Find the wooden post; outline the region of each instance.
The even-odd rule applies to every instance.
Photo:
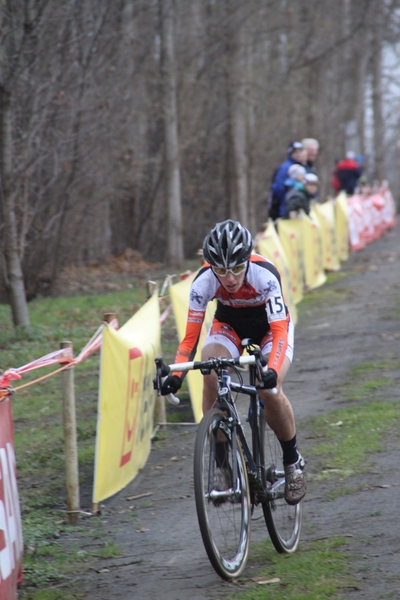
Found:
[[[103,316],[103,322],[107,323],[111,323],[114,318],[116,318],[116,313],[104,313]],[[92,514],[96,514],[99,513],[99,504],[93,502],[92,505]]]
[[[67,517],[70,524],[77,524],[80,508],[79,485],[78,452],[77,445],[76,419],[75,402],[74,377],[74,367],[72,366],[61,372],[62,380],[63,422],[64,430],[64,440],[65,462],[66,478],[67,500]],[[72,347],[72,342],[68,341],[62,341],[59,347],[63,348]]]
[[[104,313],[103,317],[103,321],[107,323],[111,323],[114,318],[116,318],[116,313]]]
[[[163,396],[156,396],[155,409],[155,419],[156,423],[162,423],[162,424],[166,423],[166,410],[165,397]]]
[[[158,294],[158,283],[151,280],[148,280],[147,283],[147,297],[150,298],[153,294],[157,292]]]

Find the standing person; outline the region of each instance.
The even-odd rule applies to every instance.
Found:
[[[285,198],[286,212],[283,216],[287,218],[291,218],[291,213],[298,213],[302,208],[307,215],[310,213],[310,206],[311,200],[315,198],[318,188],[319,181],[317,176],[313,173],[306,173],[303,178],[302,182],[296,186],[293,186],[288,192]]]
[[[277,169],[274,174],[270,192],[270,205],[268,209],[269,216],[272,220],[276,220],[279,216],[280,212],[280,206],[285,194],[285,182],[288,177],[288,169],[294,164],[304,164],[306,160],[306,156],[304,146],[299,142],[296,141],[289,144],[287,152],[287,158]]]
[[[260,397],[263,401],[266,421],[280,440],[286,477],[285,497],[287,504],[296,505],[306,494],[305,462],[297,449],[295,421],[291,404],[283,392],[282,385],[291,363],[293,354],[293,325],[289,311],[283,300],[280,276],[274,265],[262,256],[252,253],[253,240],[250,232],[237,221],[227,220],[216,224],[204,239],[203,251],[206,262],[192,283],[186,333],[176,352],[176,363],[193,360],[199,339],[207,305],[213,299],[217,299],[217,309],[209,332],[203,346],[201,361],[213,357],[239,357],[243,350],[241,339],[248,338],[260,346],[262,352],[268,359],[268,367],[261,383],[264,388],[259,390]],[[203,403],[203,414],[213,407],[217,393],[217,375],[213,372],[204,376]],[[184,375],[178,372],[167,377],[162,386],[162,394],[176,393],[180,388]],[[275,386],[277,390],[276,396],[269,391]]]
[[[317,158],[319,150],[319,142],[314,138],[304,138],[301,142],[306,150],[307,156],[305,164],[306,171],[310,173],[316,173],[315,166],[315,162]]]
[[[349,195],[354,194],[356,188],[359,180],[362,174],[362,170],[356,160],[356,156],[354,152],[348,151],[345,156],[345,158],[337,163],[332,181],[335,191],[338,193],[343,190]]]

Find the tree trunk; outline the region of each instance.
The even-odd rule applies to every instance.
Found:
[[[12,145],[11,122],[11,100],[10,95],[1,85],[0,93],[0,194],[4,223],[4,247],[7,289],[12,312],[14,326],[21,325],[30,326],[25,290],[24,281],[19,253],[18,235],[15,210],[14,194],[11,187],[12,167]]]
[[[184,260],[183,243],[180,170],[179,159],[179,146],[177,117],[176,88],[176,71],[174,41],[174,0],[160,0],[162,64],[163,91],[165,150],[164,158],[165,162],[165,188],[168,211],[168,234],[167,253],[168,263],[173,266],[180,267]]]
[[[373,30],[372,53],[372,94],[373,116],[374,161],[374,176],[380,181],[386,178],[384,159],[384,127],[382,101],[382,48],[383,26],[383,8],[379,2],[375,7],[376,14],[375,23]]]

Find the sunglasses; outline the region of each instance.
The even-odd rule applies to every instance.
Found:
[[[226,268],[212,266],[212,269],[215,274],[221,277],[226,277],[229,272],[235,276],[237,276],[243,272],[246,268],[247,266],[247,262],[228,269]]]

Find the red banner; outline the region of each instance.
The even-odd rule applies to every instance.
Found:
[[[349,228],[350,244],[351,250],[360,250],[367,244],[379,238],[387,229],[395,226],[396,222],[395,205],[390,190],[385,187],[373,193],[357,194],[347,198],[349,221]]]
[[[21,580],[22,567],[23,545],[20,510],[16,474],[16,463],[15,459],[11,410],[11,401],[10,396],[6,396],[0,403],[0,599],[17,600],[17,583]]]

